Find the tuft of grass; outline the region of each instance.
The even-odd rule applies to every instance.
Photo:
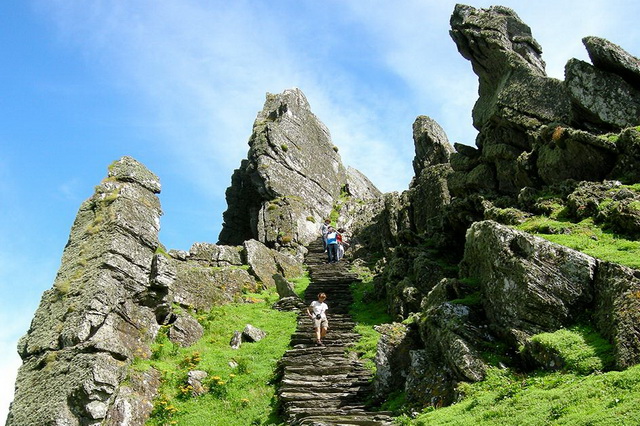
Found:
[[[603,338],[595,331],[591,327],[583,325],[579,325],[566,329],[560,329],[554,332],[548,333],[541,333],[532,337],[531,341],[540,345],[550,351],[557,354],[563,360],[564,364],[563,369],[569,371],[584,375],[607,370],[612,367],[614,361],[611,344]]]
[[[285,235],[281,237],[281,243],[283,244],[287,244],[291,243],[292,239],[293,239],[292,236],[288,235]]]
[[[307,272],[305,274],[299,277],[288,280],[294,284],[294,291],[300,298],[304,300],[304,295],[306,290],[310,283],[310,278]]]

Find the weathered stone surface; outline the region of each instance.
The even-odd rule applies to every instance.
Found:
[[[441,303],[434,303],[430,300],[425,307],[425,320],[421,325],[420,331],[423,341],[433,341],[440,351],[442,359],[448,370],[452,372],[456,380],[477,381],[484,379],[487,367],[478,350],[478,343],[481,339],[482,333],[478,327],[478,322],[473,320],[471,308],[465,305],[445,302]]]
[[[221,267],[226,266],[239,266],[243,264],[242,259],[242,246],[225,246],[207,243],[194,243],[189,251],[189,260],[203,261],[212,266],[217,266]]]
[[[277,292],[280,298],[293,297],[298,297],[294,290],[294,285],[288,281],[283,277],[279,274],[273,274],[273,278],[275,282]]]
[[[443,278],[452,276],[452,271],[443,267],[441,259],[433,259],[431,255],[419,249],[401,245],[394,248],[393,252],[389,253],[386,266],[380,278],[389,306],[388,310],[398,322],[407,318],[413,313],[421,311],[423,300]]]
[[[586,132],[569,129],[558,126],[554,128],[547,128],[542,131],[538,143],[536,168],[540,177],[546,184],[559,183],[569,179],[578,180],[601,180],[611,172],[615,159],[614,147],[606,144],[605,140],[596,137]]]
[[[600,262],[595,279],[596,310],[594,315],[598,329],[614,346],[614,354],[617,368],[625,368],[640,363],[640,271],[631,269],[623,266],[607,262]]]
[[[97,414],[106,415],[95,402],[106,405],[112,400],[117,386],[125,378],[127,370],[126,365],[106,353],[88,354],[77,353],[74,349],[63,349],[56,351],[48,351],[42,354],[29,356],[24,362],[18,373],[15,395],[7,421],[7,425],[25,425],[60,424],[77,425],[93,423]]]
[[[293,296],[289,297],[285,297],[280,299],[272,305],[273,309],[281,311],[295,311],[304,309],[308,306],[297,296]]]
[[[172,291],[173,301],[185,307],[193,308],[199,311],[208,311],[214,306],[237,301],[245,290],[254,291],[258,288],[255,278],[247,271],[238,267],[205,267],[196,262],[176,262],[177,276]]]
[[[257,342],[261,340],[266,336],[266,332],[248,323],[243,330],[242,337],[243,341],[252,342]]]
[[[263,244],[256,240],[248,240],[244,242],[244,246],[246,254],[247,264],[249,265],[251,273],[256,276],[265,288],[273,287],[275,283],[273,276],[279,272],[274,260],[272,251]]]
[[[160,385],[161,373],[154,369],[150,369],[143,372],[133,371],[129,371],[128,376],[128,385],[123,385],[119,388],[113,404],[110,408],[108,413],[104,422],[104,426],[141,426],[145,425],[153,409],[153,401],[157,394]]]
[[[449,164],[440,164],[424,168],[419,175],[413,181],[409,193],[409,198],[411,203],[413,216],[412,221],[417,233],[425,233],[429,235],[433,235],[437,233],[442,233],[445,226],[445,214],[451,198],[447,179],[453,172]]]
[[[636,88],[640,90],[640,60],[627,52],[617,45],[603,38],[590,36],[582,39],[593,65],[602,70],[619,75]]]
[[[171,342],[175,343],[183,347],[187,347],[196,343],[204,335],[204,329],[195,318],[187,314],[180,314],[169,329],[168,336]]]
[[[499,333],[515,342],[523,344],[526,336],[545,331],[551,331],[568,324],[587,308],[593,299],[593,281],[596,268],[596,260],[587,255],[490,221],[475,222],[468,231],[461,271],[462,276],[473,277],[480,280],[483,293],[482,301],[488,317],[492,321]]]
[[[403,390],[405,385],[407,373],[410,365],[410,358],[409,353],[416,345],[408,327],[400,323],[395,323],[391,324],[384,324],[374,327],[381,335],[377,347],[375,359],[376,369],[376,375],[374,381],[374,392],[377,398],[382,399],[393,391]]]
[[[83,424],[104,418],[120,380],[124,377],[127,363],[135,356],[143,356],[149,353],[148,345],[158,330],[154,309],[148,306],[160,304],[163,296],[154,290],[149,280],[154,252],[158,246],[160,204],[156,194],[160,189],[159,180],[141,164],[126,156],[109,167],[108,177],[97,187],[94,195],[81,206],[63,255],[61,266],[52,289],[45,292],[27,335],[20,340],[19,351],[24,363],[16,383],[16,394],[7,425],[48,424]]]
[[[567,198],[567,211],[570,216],[578,220],[582,220],[590,217],[614,231],[632,238],[640,237],[640,193],[627,187],[623,187],[619,181],[602,181],[601,183],[593,182],[581,182],[577,187]]]
[[[614,179],[619,179],[625,183],[631,183],[640,182],[640,167],[637,166],[640,164],[640,128],[630,128],[622,131],[619,136],[616,145],[620,151],[613,169],[610,174],[609,178]]]
[[[415,148],[415,156],[413,162],[414,171],[416,176],[419,176],[422,170],[426,167],[449,162],[449,157],[454,151],[448,140],[447,135],[439,124],[434,120],[426,116],[418,116],[413,124],[413,136]]]
[[[230,345],[232,349],[239,349],[242,343],[242,333],[239,331],[234,331],[233,335],[230,341]]]
[[[455,400],[455,394],[453,393],[451,384],[455,382],[452,372],[447,367],[443,367],[441,363],[430,350],[423,349],[409,351],[410,359],[410,366],[406,380],[405,388],[407,400],[420,406],[433,406],[438,407],[449,404]]]
[[[279,273],[281,275],[285,278],[288,279],[300,277],[304,273],[303,262],[296,257],[295,257],[286,253],[282,253],[274,250],[270,250],[272,255]]]
[[[247,263],[250,268],[250,272],[261,282],[266,289],[275,286],[275,282],[273,278],[274,274],[280,274],[287,278],[294,278],[303,274],[302,263],[291,256],[271,250],[263,244],[256,240],[246,240],[243,245]]]
[[[604,128],[619,129],[640,124],[640,91],[629,84],[621,77],[601,70],[585,62],[573,58],[565,66],[565,83],[571,96],[572,101],[578,109],[581,119],[596,126],[604,126]]]
[[[226,195],[228,208],[224,215],[224,224],[219,239],[219,243],[238,245],[249,239],[256,239],[271,247],[300,243],[305,245],[317,237],[317,227],[308,217],[319,219],[327,215],[348,181],[346,170],[326,128],[311,111],[307,99],[299,89],[291,89],[277,95],[268,94],[263,110],[258,114],[249,143],[250,147],[247,158],[235,172]]]
[[[458,4],[451,17],[451,35],[463,57],[471,61],[474,71],[479,76],[479,98],[473,110],[474,127],[481,129],[494,117],[513,119],[515,114],[522,117],[520,124],[525,124],[527,120],[546,121],[568,119],[570,110],[568,99],[560,82],[546,77],[544,62],[541,57],[542,49],[532,36],[530,28],[522,22],[513,10],[500,6],[496,6],[486,9],[480,9]]]
[[[208,374],[206,371],[198,370],[192,370],[188,372],[187,384],[192,387],[191,394],[194,396],[198,396],[203,394],[207,392],[207,388],[203,385],[203,381],[207,378]]]
[[[379,198],[382,194],[368,178],[362,173],[356,169],[348,165],[347,170],[347,186],[343,188],[346,193],[352,197],[359,200],[370,200]]]

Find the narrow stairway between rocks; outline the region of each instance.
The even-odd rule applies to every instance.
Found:
[[[345,260],[335,264],[327,264],[320,239],[310,245],[305,262],[309,268],[311,282],[305,293],[305,303],[307,307],[323,291],[327,296],[329,331],[323,340],[324,346],[316,346],[313,324],[305,309],[298,315],[298,327],[291,340],[292,348],[284,354],[280,364],[283,374],[278,392],[278,396],[283,409],[285,419],[288,424],[309,426],[352,425],[368,426],[391,425],[393,420],[387,413],[366,411],[365,403],[372,391],[370,371],[364,367],[355,354],[347,351],[348,346],[353,345],[361,336],[354,331],[354,323],[348,311],[353,300],[349,284],[359,279],[347,270],[349,266]]]

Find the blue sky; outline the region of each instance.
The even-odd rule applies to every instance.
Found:
[[[427,114],[442,125],[451,141],[474,145],[475,131],[471,125],[471,109],[477,97],[477,79],[448,36],[449,18],[456,2],[428,0],[371,1],[322,0],[221,1],[217,0],[120,0],[11,0],[0,2],[0,200],[0,375],[0,421],[6,417],[19,360],[14,347],[27,328],[44,290],[52,285],[71,226],[81,202],[92,195],[110,163],[126,154],[135,157],[159,176],[164,187],[160,196],[163,208],[161,240],[168,248],[188,249],[194,241],[216,242],[221,225],[225,191],[234,169],[246,155],[253,120],[263,104],[265,94],[299,86],[307,96],[313,111],[328,127],[345,163],[365,172],[382,191],[405,190],[412,176],[413,145],[410,130],[416,115]],[[543,49],[549,75],[562,79],[565,61],[573,57],[587,59],[580,38],[589,35],[603,36],[640,57],[640,6],[634,1],[505,1],[498,3],[513,8],[529,26]],[[481,1],[468,4],[484,8],[496,3]]]

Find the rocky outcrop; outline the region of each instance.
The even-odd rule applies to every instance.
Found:
[[[638,125],[640,110],[640,92],[621,77],[599,69],[592,65],[576,59],[571,59],[565,67],[565,83],[569,91],[574,107],[582,111],[592,125],[606,128],[609,127],[613,130]]]
[[[593,283],[598,261],[587,255],[490,221],[474,223],[468,232],[461,272],[462,276],[478,278],[480,282],[484,309],[496,332],[515,344],[523,344],[525,339],[536,333],[557,329],[570,324],[593,303]]]
[[[422,170],[426,167],[438,164],[448,163],[450,155],[455,151],[448,141],[447,135],[439,124],[429,117],[425,116],[419,116],[415,121],[413,125],[413,136],[416,154],[413,163],[415,175],[419,176]]]
[[[596,301],[595,318],[596,324],[602,335],[613,343],[615,362],[618,368],[626,368],[640,363],[640,271],[607,262],[600,262],[594,283]]]
[[[404,388],[407,378],[407,372],[411,363],[410,353],[416,346],[415,337],[408,326],[400,323],[393,323],[391,324],[385,324],[375,327],[376,331],[380,333],[381,336],[377,346],[375,361],[376,367],[376,374],[374,380],[374,398],[381,400],[385,400],[388,395],[395,390]]]
[[[116,392],[127,373],[127,365],[134,357],[149,354],[149,345],[158,330],[155,310],[164,295],[155,292],[150,280],[152,259],[158,246],[160,204],[156,194],[160,192],[160,183],[157,177],[130,157],[124,157],[109,167],[108,177],[97,186],[95,194],[81,206],[71,232],[53,288],[45,292],[28,332],[19,342],[19,352],[23,360],[16,382],[16,391],[7,424],[20,426],[50,424],[82,425],[99,424],[108,417],[115,418],[110,412],[115,400],[126,405],[125,391]],[[128,392],[136,392],[133,386]]]
[[[270,247],[298,248],[300,244],[304,245],[317,238],[319,224],[332,210],[335,200],[347,189],[363,199],[375,197],[378,193],[374,186],[360,174],[354,171],[348,173],[341,161],[337,148],[331,141],[328,129],[312,112],[305,96],[299,89],[291,89],[277,95],[268,94],[263,110],[258,114],[249,143],[250,147],[248,157],[234,173],[231,184],[226,193],[228,208],[224,215],[224,223],[219,239],[220,244],[241,245],[245,240],[255,239]]]
[[[96,188],[96,193],[81,206],[63,255],[62,264],[52,288],[45,293],[28,333],[21,339],[18,350],[24,360],[16,384],[16,392],[7,425],[63,424],[68,425],[120,424],[143,425],[148,418],[159,383],[159,373],[152,371],[142,374],[130,371],[129,365],[134,358],[145,358],[151,355],[150,345],[154,340],[161,324],[168,326],[167,335],[174,344],[187,347],[195,343],[203,336],[203,328],[191,314],[205,312],[215,306],[241,300],[245,292],[257,291],[260,283],[265,286],[274,286],[272,275],[276,273],[290,279],[303,274],[302,264],[292,256],[268,248],[258,241],[251,240],[238,247],[195,242],[189,251],[165,250],[158,240],[160,205],[157,195],[161,189],[158,178],[132,158],[124,157],[109,167],[108,177]]]
[[[622,49],[621,47],[603,38],[590,36],[582,39],[583,43],[594,66],[603,71],[621,76],[626,81],[637,89],[640,89],[640,60]]]
[[[479,77],[479,97],[473,112],[477,148],[455,143],[453,150],[442,127],[424,115],[414,121],[414,177],[407,191],[382,194],[356,169],[345,168],[325,126],[311,112],[306,98],[298,88],[268,97],[254,124],[247,157],[233,174],[219,244],[197,243],[188,251],[167,250],[158,242],[160,184],[156,176],[128,156],[110,166],[109,174],[78,212],[53,288],[45,293],[28,333],[20,342],[18,350],[23,360],[7,425],[143,425],[161,380],[158,371],[136,372],[127,368],[133,358],[150,356],[150,345],[162,323],[173,343],[189,347],[202,337],[202,328],[193,314],[209,311],[213,306],[243,300],[243,293],[280,284],[281,299],[273,308],[302,311],[317,290],[330,293],[331,328],[326,347],[310,347],[309,319],[303,314],[282,367],[284,374],[279,394],[287,419],[296,424],[345,423],[390,424],[389,416],[366,411],[362,398],[371,391],[370,373],[344,353],[357,337],[348,314],[350,296],[347,284],[356,278],[340,265],[312,267],[313,282],[302,302],[285,280],[301,275],[304,246],[317,238],[320,221],[329,215],[353,234],[347,257],[362,255],[375,262],[374,290],[367,297],[384,297],[395,324],[383,326],[375,383],[378,398],[403,389],[412,404],[442,406],[459,399],[459,383],[483,380],[492,356],[499,356],[515,368],[560,365],[553,352],[533,345],[531,335],[573,325],[591,311],[595,329],[613,344],[616,369],[640,363],[639,271],[595,258],[509,228],[533,214],[557,215],[559,205],[566,220],[590,220],[630,239],[640,236],[640,198],[636,184],[640,181],[640,126],[640,90],[640,61],[611,42],[591,36],[583,40],[593,64],[573,59],[566,64],[564,81],[546,77],[541,48],[513,10],[498,6],[484,10],[457,4],[451,19],[451,37]],[[309,257],[315,264],[324,259],[317,240]],[[541,225],[556,233],[571,232],[568,225]],[[238,348],[244,337],[238,330],[231,344]],[[258,340],[261,334],[248,330],[246,340]],[[516,351],[523,345],[530,355]]]
[[[259,279],[264,287],[267,288],[275,286],[275,282],[273,276],[280,273],[284,278],[295,278],[303,274],[302,263],[288,255],[277,252],[268,248],[263,244],[255,240],[246,240],[244,244],[247,262],[251,272]]]
[[[629,179],[629,171],[613,170],[616,162],[628,162],[617,143],[610,143],[599,135],[640,124],[640,92],[637,86],[638,60],[614,44],[594,37],[583,39],[594,65],[573,59],[567,63],[564,82],[546,76],[539,46],[532,36],[530,28],[511,10],[503,7],[480,9],[457,5],[451,19],[451,34],[461,54],[471,61],[473,69],[479,77],[479,97],[473,112],[475,126],[480,132],[477,138],[478,150],[465,148],[452,156],[451,161],[454,172],[449,180],[449,189],[454,196],[463,197],[475,192],[490,196],[516,193],[525,187],[538,187],[568,179],[581,180],[599,180],[604,178]]]
[[[478,129],[487,131],[492,122],[511,122],[515,117],[523,126],[530,127],[535,122],[568,119],[570,111],[568,99],[560,81],[546,77],[545,64],[541,57],[542,49],[532,36],[531,29],[523,23],[513,10],[500,6],[495,6],[488,9],[478,9],[463,5],[457,5],[451,18],[451,29],[450,33],[463,57],[471,61],[474,71],[479,76],[479,98],[473,110],[474,126]],[[491,130],[495,131],[512,131],[517,130],[510,126],[501,126]],[[521,144],[526,145],[526,140],[519,138]]]
[[[469,230],[464,259],[461,266],[461,275],[479,279],[482,304],[492,330],[515,346],[524,345],[531,336],[538,333],[553,331],[576,323],[584,312],[594,311],[595,326],[599,332],[613,344],[617,368],[625,368],[640,362],[638,315],[639,302],[637,296],[640,286],[639,271],[619,265],[598,260],[582,253],[490,221],[475,223]]]

